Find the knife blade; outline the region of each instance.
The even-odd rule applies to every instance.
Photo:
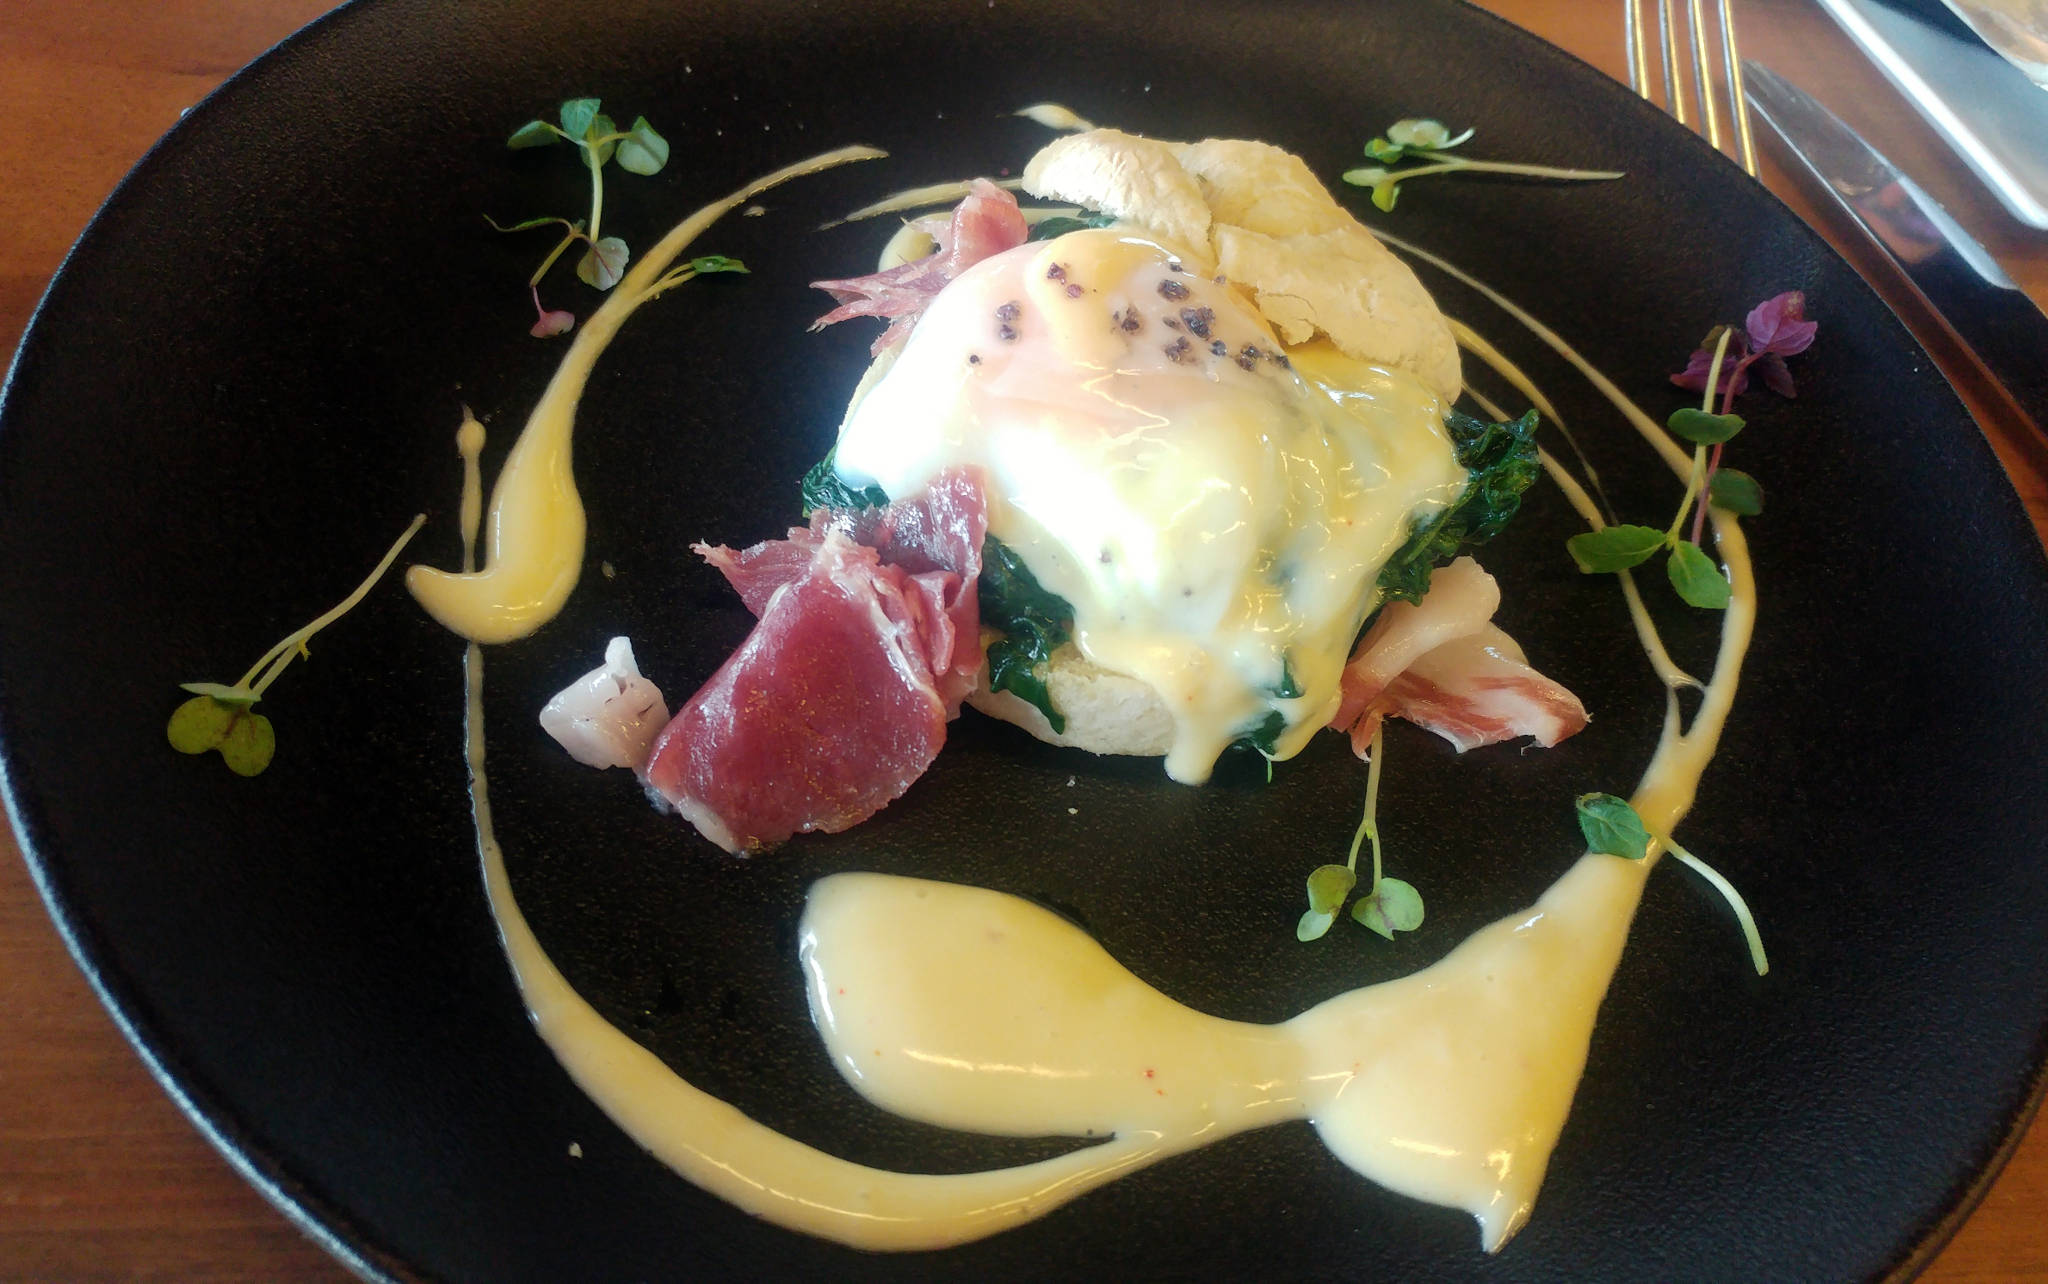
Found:
[[[1927,193],[1820,103],[1760,63],[1744,60],[1745,88],[1749,102],[1817,181],[1871,235],[2040,430],[2048,435],[2048,317],[2007,277],[1990,254]]]

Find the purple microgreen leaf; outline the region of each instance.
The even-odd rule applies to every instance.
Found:
[[[1794,290],[1779,294],[1757,305],[1747,316],[1745,326],[1753,352],[1789,356],[1802,352],[1812,343],[1817,332],[1817,322],[1805,320],[1803,292]]]
[[[574,314],[564,310],[549,310],[541,312],[530,333],[533,337],[540,338],[554,337],[568,332],[574,327],[576,320]]]
[[[1696,392],[1704,392],[1708,385],[1708,377],[1713,368],[1713,342],[1692,353],[1684,370],[1671,376],[1671,382],[1677,386]],[[1742,393],[1748,385],[1748,370],[1741,362],[1737,344],[1732,343],[1723,358],[1720,372],[1713,382],[1717,390],[1731,396]]]
[[[623,276],[629,256],[628,246],[618,237],[603,237],[593,244],[578,263],[576,271],[580,279],[600,290],[610,290]]]
[[[535,338],[546,338],[566,333],[574,326],[576,319],[573,314],[565,310],[547,310],[540,304],[537,285],[530,288],[538,319],[529,332]]]
[[[1776,352],[1766,352],[1759,355],[1753,365],[1766,387],[1786,398],[1795,398],[1797,394],[1795,383],[1783,356]]]

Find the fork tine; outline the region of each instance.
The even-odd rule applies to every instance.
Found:
[[[1712,146],[1736,160],[1752,177],[1758,172],[1750,110],[1746,99],[1732,0],[1715,0],[1711,24],[1705,0],[1686,0],[1686,33],[1690,57],[1681,56],[1678,46],[1674,0],[1657,0],[1657,33],[1663,77],[1661,106],[1681,124],[1689,126],[1688,99],[1696,102],[1700,119],[1698,130]],[[1645,6],[1650,0],[1622,0],[1629,85],[1650,102],[1659,100],[1652,87]],[[1717,36],[1720,50],[1718,78],[1711,45]],[[1724,130],[1722,105],[1725,100],[1728,128]],[[1690,69],[1692,84],[1686,84]]]
[[[1664,68],[1665,109],[1682,125],[1690,126],[1686,111],[1683,87],[1683,67],[1678,55],[1674,32],[1675,24],[1671,0],[1658,0],[1659,12],[1659,38]]]
[[[1714,79],[1705,36],[1704,0],[1689,0],[1688,27],[1696,77],[1696,89],[1701,112],[1703,135],[1712,147],[1720,151],[1723,145],[1714,89]]]
[[[1647,43],[1642,28],[1641,0],[1623,0],[1624,26],[1629,82],[1630,87],[1647,100],[1651,96],[1648,81]]]
[[[1723,38],[1724,67],[1735,123],[1740,162],[1751,177],[1757,176],[1757,158],[1750,111],[1746,95],[1731,0],[1719,0],[1719,17]]]

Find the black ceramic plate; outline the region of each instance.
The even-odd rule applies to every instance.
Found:
[[[1911,1265],[1953,1226],[2038,1094],[2048,991],[2048,888],[2034,867],[2048,835],[2044,562],[1994,459],[1930,364],[1856,277],[1760,188],[1614,84],[1493,19],[1449,3],[960,4],[613,3],[597,32],[570,6],[381,0],[321,21],[194,112],[112,197],[52,290],[15,365],[0,431],[0,733],[21,844],[77,954],[168,1086],[269,1193],[367,1274],[538,1280],[803,1273],[825,1276],[1869,1277]],[[1274,777],[1240,766],[1203,791],[1169,785],[1152,765],[1056,753],[970,716],[929,776],[873,823],[748,863],[728,860],[643,804],[630,777],[575,769],[533,729],[535,705],[624,631],[671,694],[687,694],[747,627],[743,611],[685,544],[766,537],[795,516],[794,480],[827,444],[869,336],[807,333],[811,277],[857,272],[876,250],[876,225],[814,230],[828,217],[901,186],[1019,165],[1044,135],[1006,111],[1045,98],[1141,132],[1267,137],[1334,177],[1387,122],[1421,111],[1476,128],[1485,154],[1627,169],[1627,181],[1583,188],[1473,179],[1413,183],[1386,224],[1472,268],[1540,314],[1660,414],[1677,403],[1664,378],[1708,326],[1781,289],[1804,288],[1822,328],[1793,403],[1756,395],[1734,458],[1770,486],[1770,512],[1751,524],[1764,608],[1742,700],[1683,837],[1746,889],[1776,966],[1753,977],[1726,909],[1675,866],[1654,877],[1532,1225],[1497,1258],[1480,1254],[1470,1219],[1380,1192],[1338,1164],[1302,1125],[1243,1137],[1135,1175],[1016,1232],[937,1255],[868,1257],[752,1222],[648,1159],[572,1087],[522,1015],[481,898],[461,769],[459,646],[389,586],[324,638],[266,701],[281,749],[255,781],[164,747],[179,680],[230,680],[262,647],[339,596],[416,509],[436,516],[415,553],[452,563],[456,408],[466,400],[493,424],[495,463],[559,351],[525,336],[523,282],[543,242],[492,234],[480,218],[578,212],[584,181],[566,153],[504,151],[508,129],[577,93],[653,119],[676,147],[661,176],[613,178],[606,226],[640,246],[695,206],[795,157],[859,139],[896,157],[790,186],[702,243],[753,264],[754,276],[704,279],[635,318],[598,371],[584,406],[576,461],[591,508],[590,574],[563,618],[492,658],[489,722],[500,819],[522,903],[574,984],[688,1078],[801,1139],[873,1163],[958,1171],[1059,1148],[948,1135],[880,1116],[837,1081],[805,1019],[792,930],[809,881],[833,869],[902,870],[1014,890],[1068,910],[1143,976],[1206,1011],[1272,1021],[1349,986],[1411,970],[1535,895],[1576,856],[1572,795],[1630,786],[1652,743],[1661,702],[1610,581],[1578,577],[1562,553],[1574,519],[1548,487],[1486,557],[1507,588],[1506,625],[1597,713],[1593,730],[1551,752],[1466,755],[1397,727],[1382,797],[1392,863],[1429,895],[1427,927],[1391,946],[1347,926],[1311,948],[1292,939],[1304,873],[1343,850],[1362,774],[1334,736]],[[1658,521],[1672,484],[1578,380],[1476,296],[1426,272],[1444,302],[1530,364],[1593,451],[1623,512]],[[1673,610],[1664,621],[1681,656],[1703,666],[1717,620]]]

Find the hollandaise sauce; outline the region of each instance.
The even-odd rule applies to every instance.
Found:
[[[1377,571],[1405,541],[1414,520],[1456,499],[1467,479],[1443,426],[1444,401],[1411,374],[1354,361],[1323,340],[1285,349],[1248,298],[1225,282],[1192,274],[1175,248],[1127,231],[1093,228],[1021,246],[972,266],[938,294],[896,358],[851,407],[834,456],[841,476],[898,497],[918,494],[946,468],[972,464],[988,478],[989,531],[1021,556],[1043,586],[1073,605],[1075,645],[1099,668],[1139,679],[1161,696],[1174,728],[1157,752],[1176,781],[1203,782],[1224,749],[1276,712],[1283,722],[1272,756],[1292,757],[1337,711],[1340,676],[1361,624],[1378,603]]]
[[[591,326],[514,448],[493,494],[486,571],[420,576],[421,601],[466,636],[467,764],[488,901],[533,1024],[578,1085],[642,1146],[700,1187],[776,1224],[868,1249],[934,1249],[1011,1228],[1140,1166],[1250,1128],[1305,1118],[1345,1164],[1394,1190],[1472,1213],[1487,1249],[1499,1248],[1528,1216],[1582,1072],[1592,1027],[1652,863],[1585,854],[1535,903],[1477,932],[1434,966],[1402,979],[1346,991],[1276,1026],[1223,1020],[1188,1008],[1136,977],[1073,925],[1021,899],[983,889],[877,874],[834,875],[813,885],[800,932],[799,958],[818,1031],[849,1085],[881,1108],[942,1126],[992,1134],[1074,1136],[1077,1149],[1053,1160],[963,1175],[908,1174],[856,1165],[786,1137],[688,1083],[593,1010],[552,964],[521,915],[492,825],[483,736],[483,640],[519,635],[559,606],[560,555],[537,536],[562,512],[575,393],[613,329]],[[1313,511],[1320,535],[1303,548],[1267,548],[1256,529],[1225,539],[1214,581],[1184,581],[1162,572],[1178,512],[1142,473],[1178,467],[1146,434],[1180,389],[1123,396],[1109,338],[1040,318],[1046,340],[1101,362],[1102,388],[1038,390],[1127,416],[1062,445],[1074,458],[1113,457],[1125,478],[1072,503],[1031,485],[1003,516],[1020,542],[1053,523],[1095,522],[1109,560],[1062,570],[1058,590],[1105,609],[1125,591],[1142,599],[1120,622],[1093,627],[1106,653],[1137,654],[1181,599],[1206,597],[1207,617],[1254,637],[1259,622],[1295,613],[1334,635],[1357,628],[1355,597],[1327,621],[1292,591],[1399,538],[1392,524],[1357,534],[1348,496],[1383,484],[1390,444],[1345,426],[1348,398],[1380,399],[1390,414],[1416,421],[1439,413],[1427,395],[1380,371],[1330,368],[1314,353],[1273,361],[1271,339],[1202,282],[1184,281],[1188,306],[1212,308],[1211,333],[1259,350],[1252,369],[1183,371],[1157,327],[1158,373],[1225,389],[1221,411],[1187,410],[1198,433],[1226,434],[1235,403],[1283,401],[1313,468],[1343,479],[1305,499],[1293,462],[1252,465],[1238,486],[1173,475],[1189,506],[1245,504],[1244,485]],[[1740,526],[1718,509],[1712,516],[1733,589],[1716,664],[1689,727],[1680,723],[1675,666],[1658,666],[1672,690],[1658,747],[1631,801],[1653,831],[1669,833],[1686,813],[1724,726],[1756,614],[1756,590]],[[1003,303],[1028,300],[1050,312],[1072,298],[1048,268],[1083,271],[1118,309],[1159,280],[1165,248],[1113,234],[1083,251],[1029,247],[967,298],[975,337],[943,356],[958,387],[973,379],[969,356],[1003,354]],[[1560,338],[1537,334],[1594,381],[1680,471],[1686,458]],[[481,521],[480,478],[465,467],[465,547]],[[1257,649],[1249,642],[1205,661],[1256,674]],[[1033,461],[1008,461],[1001,433],[986,434],[988,458],[1033,479]],[[1288,558],[1293,571],[1247,591],[1270,552]],[[482,427],[467,420],[459,440],[466,462],[482,448]],[[1402,514],[1437,497],[1421,484],[1392,506]],[[889,480],[910,487],[919,456],[909,451]],[[1024,397],[1030,375],[1008,364],[997,375]],[[1595,526],[1600,514],[1576,485],[1571,500]],[[712,218],[766,183],[710,209]],[[1656,631],[1638,614],[1646,647]]]
[[[818,155],[776,171],[706,207],[676,226],[621,279],[606,302],[582,324],[502,467],[492,493],[485,529],[485,567],[453,574],[422,565],[409,568],[405,584],[428,614],[457,634],[476,642],[501,643],[527,636],[559,612],[581,575],[586,519],[572,471],[572,440],[576,408],[595,362],[621,326],[639,306],[687,279],[687,269],[670,272],[670,265],[712,222],[755,196],[792,179],[854,161],[883,157],[878,149],[853,146]]]

